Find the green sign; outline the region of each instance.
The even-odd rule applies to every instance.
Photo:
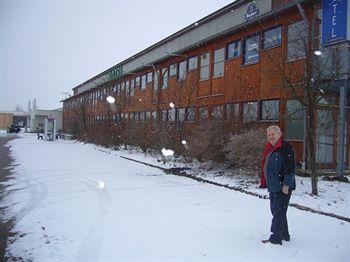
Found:
[[[119,67],[112,69],[109,73],[109,77],[110,81],[112,79],[119,78],[123,73],[122,66],[119,66]]]

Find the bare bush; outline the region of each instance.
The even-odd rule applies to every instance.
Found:
[[[198,125],[189,137],[189,141],[188,145],[189,147],[188,154],[192,157],[197,159],[201,161],[214,160],[212,161],[224,162],[226,158],[225,153],[223,149],[229,138],[231,133],[234,131],[234,127],[231,123],[224,121],[216,121],[212,120],[214,121],[210,121],[199,123]]]
[[[226,157],[228,161],[230,161],[233,166],[238,167],[251,169],[255,170],[260,167],[262,154],[263,149],[266,142],[266,138],[264,130],[260,129],[254,129],[252,130],[245,130],[231,136],[228,142],[224,148],[224,152],[226,152]]]

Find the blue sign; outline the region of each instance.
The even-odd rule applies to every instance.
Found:
[[[247,20],[252,18],[259,14],[259,10],[258,6],[255,1],[253,1],[248,5],[247,10],[245,15],[245,19]]]
[[[322,45],[327,45],[346,40],[347,34],[347,8],[348,0],[323,0],[322,13]]]

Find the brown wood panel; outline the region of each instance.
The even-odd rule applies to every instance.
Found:
[[[260,97],[264,99],[274,98],[281,96],[283,84],[283,77],[284,73],[282,47],[277,47],[279,48],[275,48],[261,52],[260,63],[260,87],[261,85],[260,92]]]
[[[210,93],[210,81],[209,79],[207,80],[199,81],[198,86],[197,93],[197,97],[208,96]]]
[[[257,100],[259,97],[260,89],[259,64],[257,63],[258,64],[247,65],[243,66],[241,70],[242,74],[241,75],[241,84],[239,93],[239,97],[241,101],[248,101]]]
[[[237,101],[241,83],[241,65],[242,61],[241,57],[238,58],[226,61],[225,66],[225,77],[224,75],[225,81],[224,91],[225,97],[225,102]]]

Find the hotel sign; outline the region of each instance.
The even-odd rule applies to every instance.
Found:
[[[120,77],[123,73],[123,69],[122,66],[119,66],[119,67],[112,69],[108,74],[109,81],[110,80],[115,79]]]
[[[349,7],[348,0],[323,0],[322,9],[322,45],[328,45],[346,40],[347,40],[347,30],[349,30],[348,25],[348,19]]]

